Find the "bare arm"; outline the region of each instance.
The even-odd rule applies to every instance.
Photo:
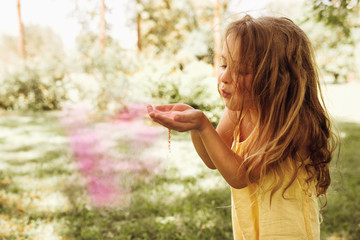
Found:
[[[190,132],[193,145],[197,153],[203,161],[208,168],[212,169],[216,169],[216,167],[213,163],[208,154],[203,144],[200,136],[197,130],[191,130]]]
[[[244,159],[232,151],[228,145],[212,126],[208,119],[204,118],[202,126],[199,130],[197,130],[200,137],[202,141],[203,145],[207,152],[209,157],[215,166],[224,178],[228,183],[230,185],[235,188],[242,188],[247,186],[245,175],[246,170],[243,165],[241,165]]]
[[[222,116],[216,129],[216,131],[228,147],[231,147],[233,140],[233,133],[235,128],[237,116],[237,112],[231,111],[226,108],[225,108],[224,112]],[[199,132],[195,130],[191,130],[191,138],[195,149],[198,154],[208,168],[212,169],[216,169],[216,167],[209,156],[200,136]]]
[[[182,132],[191,130],[196,131],[200,137],[203,145],[211,161],[229,184],[230,185],[235,188],[241,188],[246,187],[248,183],[246,179],[246,169],[244,165],[242,165],[244,159],[232,151],[229,146],[229,140],[223,140],[222,136],[214,129],[210,122],[202,111],[194,109],[189,106],[183,104],[170,105],[158,106],[155,110],[150,107],[148,108],[150,117],[155,121],[166,127]],[[257,170],[256,173],[252,173],[253,180],[257,180],[259,177],[259,173]]]

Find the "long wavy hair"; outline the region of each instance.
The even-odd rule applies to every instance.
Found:
[[[324,195],[326,200],[326,192],[330,184],[329,166],[338,140],[332,129],[331,122],[326,110],[321,92],[318,71],[311,43],[304,32],[288,18],[267,17],[253,18],[247,14],[243,19],[230,23],[226,31],[226,43],[229,47],[229,39],[232,39],[232,49],[228,49],[228,64],[231,72],[237,76],[251,73],[253,77],[248,91],[250,98],[258,114],[258,121],[256,126],[259,134],[252,135],[252,141],[246,141],[248,152],[243,163],[247,172],[246,176],[249,183],[254,182],[253,173],[255,169],[260,169],[260,181],[266,174],[273,173],[276,177],[271,188],[271,196],[282,187],[285,177],[285,171],[291,171],[289,181],[285,187],[282,194],[286,191],[296,179],[300,168],[304,167],[308,175],[307,182],[315,182],[317,196]],[[235,83],[237,91],[244,91],[244,82],[239,81]],[[240,115],[234,136],[234,140],[238,136],[240,127]],[[284,161],[292,167],[284,170]],[[301,153],[305,148],[305,155]]]

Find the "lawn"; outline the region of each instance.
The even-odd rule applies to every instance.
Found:
[[[232,239],[229,187],[217,172],[206,168],[194,151],[187,133],[173,133],[171,141],[171,154],[168,150],[167,130],[150,125],[148,121],[134,121],[139,125],[134,125],[132,120],[120,122],[108,117],[101,116],[64,123],[64,116],[57,112],[43,113],[27,113],[1,112],[0,127],[0,239],[170,239]],[[332,165],[333,171],[333,183],[328,195],[328,205],[323,211],[322,238],[353,239],[360,239],[359,221],[360,215],[357,204],[360,197],[360,158],[360,125],[353,123],[338,123],[342,134],[342,148],[340,160]]]

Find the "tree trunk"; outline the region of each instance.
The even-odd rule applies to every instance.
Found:
[[[214,29],[213,33],[214,47],[214,53],[213,60],[215,72],[217,72],[219,66],[222,48],[221,43],[221,28],[220,13],[221,5],[220,0],[216,0],[215,6],[214,9],[213,28]]]
[[[136,22],[137,24],[137,44],[138,52],[141,52],[142,48],[142,44],[141,31],[141,12],[138,8],[138,5],[142,5],[142,4],[141,0],[136,0],[137,8],[136,6],[137,12]]]
[[[142,48],[141,43],[141,15],[139,12],[137,15],[137,43],[138,51],[140,52]]]
[[[22,58],[25,59],[26,55],[25,46],[25,42],[24,29],[22,21],[21,14],[20,0],[17,0],[17,11],[18,15],[19,29],[19,37],[18,46],[19,52]]]
[[[102,2],[101,14],[100,25],[100,33],[99,38],[101,47],[101,51],[103,55],[104,54],[105,48],[105,32],[106,28],[105,13],[106,9],[105,4],[105,0],[101,0]]]

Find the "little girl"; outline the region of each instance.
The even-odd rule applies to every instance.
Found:
[[[230,24],[227,29],[221,59],[222,63],[218,73],[218,89],[225,103],[224,112],[215,130],[203,112],[184,104],[161,105],[156,107],[148,106],[149,117],[165,127],[179,131],[190,131],[193,144],[199,156],[210,169],[217,169],[231,187],[232,205],[232,218],[234,239],[272,239],[320,239],[318,196],[325,195],[330,183],[329,165],[334,149],[334,135],[322,100],[317,69],[310,41],[302,30],[290,20],[286,18],[262,17],[255,19],[248,15],[243,18]]]

